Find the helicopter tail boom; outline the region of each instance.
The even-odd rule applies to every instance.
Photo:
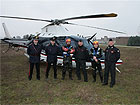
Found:
[[[2,23],[3,28],[5,33],[5,38],[12,38],[8,31],[7,27],[6,27],[5,23]]]

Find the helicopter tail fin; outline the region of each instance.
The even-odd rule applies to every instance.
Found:
[[[5,33],[5,38],[12,38],[8,31],[7,27],[6,27],[5,23],[2,23],[3,28]]]

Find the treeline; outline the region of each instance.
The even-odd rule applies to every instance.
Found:
[[[131,36],[128,41],[128,44],[126,45],[131,46],[140,46],[140,36]]]

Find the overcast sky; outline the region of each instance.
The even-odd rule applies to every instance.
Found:
[[[135,1],[135,0],[131,1],[121,0],[122,1],[114,0],[107,1],[103,0],[96,0],[98,1],[92,0],[42,0],[1,0],[0,10],[0,15],[17,16],[28,17],[46,19],[60,19],[69,17],[86,15],[108,13],[117,13],[119,17],[111,18],[105,18],[78,20],[74,20],[68,21],[78,24],[94,26],[111,29],[125,32],[128,34],[126,35],[120,34],[89,28],[88,28],[77,26],[63,25],[70,31],[76,34],[81,34],[85,36],[88,35],[92,35],[97,32],[98,33],[96,37],[99,38],[105,36],[105,35],[110,37],[123,36],[138,35],[140,28],[140,0]],[[10,19],[6,19],[0,18],[0,38],[3,38],[4,36],[2,25],[3,22],[6,23],[8,29],[10,34],[13,36],[24,36],[22,35],[33,33],[40,32],[42,27],[48,24],[47,22],[40,22],[24,20]]]

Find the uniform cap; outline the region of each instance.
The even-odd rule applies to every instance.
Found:
[[[83,42],[81,39],[77,42]]]
[[[35,35],[34,40],[38,40],[39,38],[40,37],[36,36]]]
[[[57,39],[54,37],[53,37],[49,40],[54,41]]]
[[[109,41],[113,41],[113,39],[109,39]]]

